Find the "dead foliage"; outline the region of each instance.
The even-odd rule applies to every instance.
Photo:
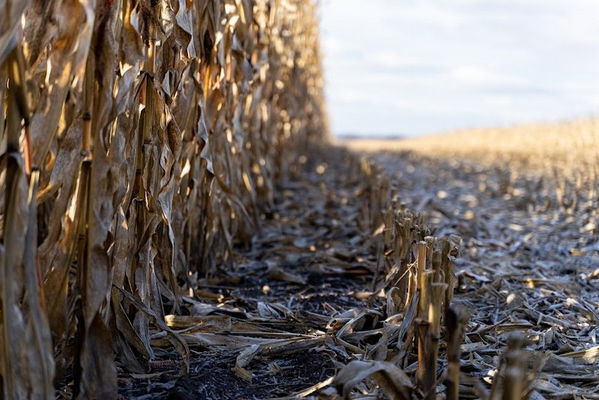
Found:
[[[134,369],[146,369],[157,356],[151,340],[158,334],[181,354],[181,371],[189,369],[189,344],[167,324],[165,314],[179,313],[198,276],[213,275],[232,266],[232,248],[239,243],[249,244],[260,223],[259,215],[272,206],[275,184],[285,178],[288,152],[306,141],[319,142],[326,134],[314,4],[298,0],[156,1],[140,0],[62,1],[20,1],[0,0],[0,140],[2,197],[0,201],[0,313],[0,372],[4,399],[52,398],[56,384],[74,381],[73,394],[92,398],[115,398],[117,388],[116,351],[122,364]]]
[[[480,248],[468,229],[485,229],[473,208],[457,215],[428,193],[411,192],[407,198],[420,209],[430,204],[460,229],[444,225],[438,214],[431,219],[436,232],[403,203],[403,183],[373,163],[327,145],[316,21],[313,2],[296,0],[177,1],[173,0],[1,1],[0,32],[0,184],[5,194],[0,200],[0,370],[3,398],[52,398],[56,391],[63,398],[116,398],[119,385],[121,396],[144,398],[157,394],[180,398],[226,398],[231,392],[261,397],[370,398],[381,395],[399,399],[477,396],[489,399],[514,399],[549,392],[555,397],[572,388],[564,381],[590,382],[597,377],[588,365],[573,364],[572,359],[596,363],[596,330],[587,329],[581,346],[581,329],[596,320],[596,298],[572,297],[579,287],[557,280],[546,271],[555,264],[538,265],[529,256],[526,265],[500,261],[509,247],[511,260],[525,251],[538,220],[501,224],[485,239],[487,262],[455,274],[461,238],[465,233],[468,253]],[[567,188],[556,193],[561,223],[571,223],[595,196],[592,190],[572,199]],[[519,197],[510,174],[498,168],[500,179],[491,179],[504,200]],[[531,342],[544,349],[548,342],[567,346],[542,358],[530,355]],[[585,241],[585,247],[570,246],[571,255],[585,257],[598,249]],[[484,219],[506,217],[489,203]],[[536,297],[521,300],[517,295],[532,285]],[[589,286],[597,271],[589,271],[581,278]],[[413,176],[412,185],[425,184],[423,176]],[[526,335],[496,335],[523,329]],[[561,246],[545,249],[560,257]],[[583,229],[597,230],[590,220]],[[216,385],[225,376],[229,386]]]

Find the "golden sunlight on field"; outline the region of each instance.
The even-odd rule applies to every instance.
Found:
[[[416,138],[394,139],[359,138],[337,140],[341,143],[356,151],[374,152],[379,151],[412,151],[420,154],[438,157],[468,157],[487,163],[512,161],[525,167],[552,170],[556,167],[565,171],[584,171],[596,174],[599,167],[599,119],[581,119],[567,122],[528,124],[498,128],[468,129]]]

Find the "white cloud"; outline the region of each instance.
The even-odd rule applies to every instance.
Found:
[[[406,65],[406,60],[401,57],[398,53],[390,50],[383,50],[381,51],[377,51],[370,55],[370,61],[376,65],[383,67],[390,68],[398,67]]]
[[[504,95],[491,95],[489,96],[485,96],[485,102],[490,105],[494,107],[506,108],[511,106],[515,103],[514,99],[510,96]]]
[[[460,65],[450,71],[450,77],[460,83],[478,86],[516,85],[523,85],[527,83],[527,81],[520,77],[509,75],[487,69],[488,68],[472,65]]]
[[[599,1],[593,0],[453,0],[449,1],[427,0],[322,0],[321,20],[327,97],[334,132],[350,131],[363,133],[382,132],[422,133],[482,124],[487,125],[533,120],[563,118],[590,114],[599,107]]]

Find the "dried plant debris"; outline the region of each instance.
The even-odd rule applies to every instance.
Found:
[[[397,399],[436,394],[438,372],[443,371],[445,335],[441,328],[448,302],[447,287],[454,286],[453,259],[457,251],[457,238],[444,240],[430,237],[425,226],[418,225],[419,218],[407,210],[393,209],[386,223],[372,212],[381,205],[380,196],[370,196],[384,177],[376,167],[341,149],[313,148],[310,157],[300,156],[290,171],[291,179],[280,186],[272,209],[263,216],[262,232],[252,238],[250,248],[236,247],[234,267],[213,278],[200,279],[192,295],[184,296],[181,314],[166,316],[166,322],[189,347],[192,354],[190,374],[181,376],[176,352],[165,353],[143,374],[122,372],[121,394],[125,397],[216,398],[348,398],[370,393]],[[416,363],[432,368],[426,382],[418,382]],[[167,349],[169,344],[161,332],[153,336],[152,345]],[[394,256],[401,261],[394,265]]]
[[[332,334],[358,315],[367,315],[363,310],[375,307],[376,301],[368,305],[373,293],[362,290],[370,284],[371,274],[369,268],[374,262],[365,236],[357,228],[358,203],[348,200],[356,182],[334,182],[337,173],[318,174],[315,169],[304,165],[306,171],[293,171],[300,176],[282,185],[272,209],[263,216],[262,233],[253,237],[250,249],[237,248],[234,268],[223,272],[222,276],[200,280],[193,296],[184,296],[182,314],[166,316],[166,323],[184,339],[193,355],[189,375],[179,376],[177,362],[166,364],[167,368],[160,370],[161,364],[157,364],[145,375],[123,373],[121,393],[124,397],[151,398],[162,396],[172,398],[272,398],[297,394],[334,376],[336,369],[351,357],[345,347],[336,343]],[[167,344],[162,337],[154,337],[153,345]],[[163,356],[165,361],[177,359],[174,353]],[[323,265],[332,267],[324,272]]]
[[[221,365],[208,372],[181,377],[174,363],[160,377],[167,386],[142,381],[132,374],[121,389],[124,396],[185,396],[191,389],[197,398],[482,398],[489,399],[596,398],[598,391],[596,329],[597,297],[592,276],[594,254],[561,254],[555,246],[569,244],[548,234],[543,241],[532,242],[531,232],[547,230],[548,210],[522,209],[509,197],[479,189],[479,181],[491,186],[504,177],[497,168],[489,170],[468,161],[447,163],[405,153],[381,154],[376,158],[392,177],[389,181],[377,166],[336,149],[312,149],[310,157],[300,156],[290,171],[291,180],[281,186],[272,209],[264,218],[263,231],[254,237],[249,249],[237,248],[236,267],[219,277],[201,280],[195,297],[184,297],[185,315],[167,317],[168,325],[177,330],[194,352],[194,360]],[[469,210],[489,216],[476,222],[479,230],[488,234],[473,237],[463,215]],[[556,260],[573,263],[578,273],[563,277]],[[550,210],[558,227],[572,214],[559,208]],[[431,229],[422,224],[422,218],[406,210],[419,207],[431,224]],[[302,373],[290,377],[275,367],[281,365]],[[535,193],[531,201],[540,203],[548,188]],[[458,233],[464,238],[463,254],[458,256]],[[214,376],[222,377],[230,391],[225,393]],[[462,213],[451,210],[438,214],[437,207],[454,207]],[[516,217],[523,229],[510,227]],[[548,248],[547,252],[536,251],[532,246]],[[321,363],[316,370],[301,368]],[[565,238],[576,237],[562,228]],[[528,183],[517,180],[513,189]],[[480,204],[469,204],[474,196]],[[433,239],[434,234],[448,239]],[[453,275],[454,262],[459,270]]]
[[[371,376],[394,395],[409,390],[423,396],[434,396],[443,335],[443,319],[457,284],[453,266],[460,242],[456,237],[434,238],[420,216],[400,206],[395,190],[377,165],[328,146],[315,2],[299,0],[119,1],[78,2],[57,0],[52,2],[7,1],[0,28],[0,187],[6,189],[0,200],[0,372],[3,398],[49,398],[56,387],[61,398],[114,398],[126,379],[151,382],[149,391],[168,389],[173,393],[201,370],[217,371],[227,359],[237,382],[251,383],[301,370],[300,364],[328,366],[288,386],[259,393],[306,396],[338,387],[331,378],[342,366],[353,361],[380,361]],[[342,396],[376,387],[368,377],[342,389]],[[393,381],[406,375],[412,384]],[[204,390],[209,399],[222,395]],[[180,385],[169,386],[175,375]]]
[[[519,371],[519,390],[531,398],[589,399],[599,397],[599,354],[598,350],[599,320],[599,282],[596,271],[599,266],[599,234],[596,225],[599,215],[596,190],[588,182],[566,196],[579,199],[576,207],[566,207],[558,201],[554,179],[541,171],[521,169],[504,160],[487,159],[486,164],[474,159],[446,158],[442,152],[434,158],[412,152],[385,152],[372,155],[393,176],[402,200],[407,206],[423,213],[436,235],[459,234],[463,239],[463,253],[456,261],[458,284],[454,300],[472,313],[461,349],[462,374],[477,379],[461,382],[460,397],[502,397],[499,387],[509,382],[510,390],[514,390],[513,371]],[[521,350],[504,350],[510,347],[510,334],[520,331],[525,341]]]

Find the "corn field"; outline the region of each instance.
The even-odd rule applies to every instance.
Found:
[[[166,0],[58,0],[46,1],[4,0],[0,2],[0,136],[1,169],[0,234],[1,335],[0,370],[4,399],[54,398],[54,382],[62,382],[72,365],[75,395],[84,398],[115,398],[116,390],[115,350],[123,364],[144,362],[153,358],[149,331],[159,329],[186,360],[189,348],[164,322],[164,314],[178,309],[182,294],[194,289],[193,277],[215,274],[230,265],[231,248],[249,243],[259,224],[259,212],[271,204],[275,185],[285,177],[288,160],[295,147],[324,140],[326,131],[314,4],[298,0]]]
[[[546,176],[519,178],[473,164],[417,157],[425,142],[402,142],[410,152],[377,154],[378,163],[331,144],[324,100],[316,2],[307,0],[0,0],[0,261],[0,399],[116,398],[143,393],[142,398],[185,387],[187,375],[208,382],[210,377],[199,373],[198,358],[219,373],[234,375],[230,382],[250,385],[253,378],[279,376],[271,386],[280,386],[284,376],[294,377],[285,396],[327,399],[388,397],[401,400],[447,398],[518,399],[533,395],[535,375],[549,365],[558,370],[574,357],[596,357],[596,348],[580,349],[570,341],[558,357],[539,359],[530,356],[528,339],[537,337],[539,352],[554,340],[572,340],[561,331],[542,331],[541,322],[569,319],[568,327],[578,329],[594,316],[590,299],[581,318],[573,313],[555,314],[557,307],[533,311],[517,292],[562,283],[538,276],[554,259],[535,266],[535,276],[520,279],[537,258],[514,265],[502,251],[514,251],[513,259],[527,253],[540,223],[528,215],[551,208],[539,202],[547,197],[560,206],[549,223],[582,224],[579,232],[595,232],[597,171],[581,180],[575,201],[568,201],[578,158],[559,151],[554,154],[572,175],[555,175],[563,189],[555,197],[542,183]],[[586,269],[595,245],[567,234],[570,254]],[[596,145],[595,123],[579,146],[586,171],[598,158],[586,145]],[[537,154],[512,155],[521,165],[546,167]],[[573,305],[570,297],[550,286],[555,302],[562,301],[562,311]],[[494,147],[487,136],[473,152],[486,158]],[[561,244],[544,239],[549,255],[564,251]],[[448,141],[461,150],[463,137],[456,133]],[[466,238],[466,267],[461,260],[462,236]],[[307,378],[284,374],[303,367]],[[599,273],[585,271],[580,280],[594,280]],[[500,210],[498,204],[514,206],[513,215]],[[539,331],[506,335],[522,327]],[[584,210],[584,225],[572,215]],[[569,372],[591,374],[590,366]],[[494,232],[479,239],[476,229]],[[507,147],[521,149],[522,141]],[[464,268],[456,276],[456,262]]]

